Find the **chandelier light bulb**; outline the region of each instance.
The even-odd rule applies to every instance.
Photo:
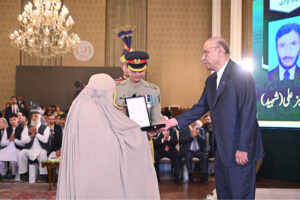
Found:
[[[33,5],[31,2],[28,2],[28,6],[30,7],[30,11],[32,9]]]
[[[50,33],[49,29],[47,28],[45,29],[44,30],[44,34],[48,36]]]
[[[27,18],[24,18],[23,23],[26,25],[28,23]]]
[[[48,11],[50,9],[51,3],[52,2],[48,1],[45,3],[45,7]]]
[[[22,15],[19,15],[18,17],[18,21],[22,21],[23,18]]]
[[[24,11],[23,10],[22,17],[25,18],[27,17],[27,13]]]
[[[59,1],[60,2],[56,2],[56,8],[58,11],[61,7],[61,2]]]
[[[10,39],[13,40],[14,38],[14,34],[12,34],[14,33],[10,34]]]

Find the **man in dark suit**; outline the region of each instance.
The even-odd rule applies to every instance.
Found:
[[[212,158],[213,157],[212,146],[212,130],[211,119],[209,114],[207,114],[203,117],[202,121],[203,119],[203,124],[202,129],[203,127],[206,137],[206,150],[208,153],[208,158]]]
[[[207,69],[216,71],[207,78],[204,90],[200,99],[193,107],[182,114],[165,122],[166,127],[162,129],[168,129],[173,126],[179,126],[179,128],[184,128],[202,116],[208,111],[210,111],[212,121],[213,135],[213,151],[215,155],[215,180],[218,199],[255,199],[256,165],[256,161],[263,157],[264,153],[260,131],[256,116],[256,95],[254,83],[251,73],[246,71],[240,67],[230,59],[230,51],[227,43],[223,38],[215,37],[207,40],[204,45],[202,55],[202,59]]]
[[[153,137],[154,150],[155,168],[157,175],[158,181],[160,180],[159,171],[159,162],[161,158],[166,157],[171,159],[172,164],[174,167],[174,183],[179,184],[181,183],[179,177],[180,161],[181,157],[178,150],[176,148],[177,143],[178,145],[178,140],[177,136],[176,131],[173,127],[171,129],[164,131],[157,136],[158,137]]]
[[[9,124],[9,115],[10,117],[12,113],[16,114],[20,112],[23,112],[22,108],[17,104],[18,100],[17,102],[17,98],[16,96],[12,96],[10,99],[10,103],[11,105],[6,108],[5,111],[5,117]]]
[[[208,182],[208,155],[206,149],[206,137],[203,128],[201,128],[202,124],[198,119],[196,122],[194,122],[187,127],[184,128],[180,130],[180,150],[181,156],[186,158],[186,164],[189,176],[189,184],[194,184],[192,165],[193,160],[192,162],[193,157],[195,157],[199,158],[201,163],[202,163],[201,172],[202,172],[201,177],[201,183],[203,183],[207,184]]]
[[[300,69],[298,65],[297,66],[297,61],[299,57],[300,47],[300,25],[296,23],[290,23],[284,25],[277,31],[276,38],[276,47],[279,61],[279,65],[269,72],[268,76],[270,81],[288,80],[300,79]]]
[[[53,113],[52,113],[47,116],[48,122],[48,126],[50,130],[50,135],[48,143],[49,143],[49,147],[50,147],[47,154],[48,156],[52,158],[53,157],[59,157],[60,155],[61,141],[62,143],[62,127],[55,122],[56,119]],[[57,153],[56,152],[59,150],[59,152]],[[55,150],[55,154],[53,153]],[[50,156],[50,154],[54,154],[52,155]],[[59,155],[55,155],[58,154],[60,154]]]

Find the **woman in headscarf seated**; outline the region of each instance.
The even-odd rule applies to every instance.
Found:
[[[88,84],[73,102],[67,118],[62,147],[62,154],[60,162],[59,178],[57,192],[57,199],[160,199],[156,176],[148,143],[147,135],[142,133],[139,125],[134,122],[122,113],[113,107],[112,103],[113,93],[115,89],[115,82],[108,74],[96,74],[91,77]]]

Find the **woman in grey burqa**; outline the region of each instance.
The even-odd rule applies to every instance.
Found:
[[[62,151],[62,156],[60,160],[60,164],[57,193],[57,199],[160,199],[157,181],[146,134],[141,132],[139,125],[138,125],[112,106],[113,93],[115,89],[115,82],[108,74],[96,74],[91,77],[88,84],[73,102],[67,117],[66,125],[63,138]]]

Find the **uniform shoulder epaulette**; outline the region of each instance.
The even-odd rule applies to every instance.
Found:
[[[116,83],[116,85],[123,85],[127,82],[126,78],[125,80],[119,81],[115,81]]]
[[[155,89],[159,89],[160,88],[156,85],[152,83],[146,82],[145,80],[144,84],[145,82],[145,86]]]
[[[120,77],[114,80],[117,82],[119,82],[125,80],[123,77]]]

